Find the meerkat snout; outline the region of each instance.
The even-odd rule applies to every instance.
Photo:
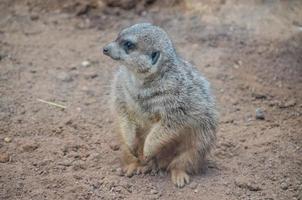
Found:
[[[108,56],[115,60],[119,60],[120,59],[120,55],[121,53],[119,52],[119,48],[117,48],[117,44],[114,42],[112,42],[103,47],[103,54]]]
[[[108,47],[105,46],[103,49],[103,54],[108,55],[109,51]]]

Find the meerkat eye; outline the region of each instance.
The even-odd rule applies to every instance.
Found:
[[[128,52],[128,50],[131,50],[135,48],[135,44],[130,41],[125,41],[123,45],[126,52]]]
[[[160,54],[160,52],[158,51],[156,51],[151,54],[152,65],[156,64],[159,58]]]

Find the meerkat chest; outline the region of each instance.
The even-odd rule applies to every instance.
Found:
[[[130,117],[135,121],[144,126],[152,124],[157,122],[160,120],[160,116],[158,112],[155,112],[153,108],[152,107],[145,104],[144,101],[145,101],[142,97],[144,93],[144,91],[139,90],[132,88],[133,89],[128,88],[125,95],[125,99],[127,103],[127,108],[129,117]]]

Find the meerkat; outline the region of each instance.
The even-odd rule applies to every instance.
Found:
[[[112,107],[117,119],[120,129],[122,140],[125,166],[123,172],[130,177],[135,174],[146,173],[155,168],[170,171],[172,182],[178,187],[182,187],[190,182],[190,175],[196,173],[201,169],[205,157],[213,146],[216,139],[216,131],[218,123],[218,116],[213,96],[210,91],[210,84],[192,64],[180,58],[166,32],[159,27],[148,23],[139,23],[124,29],[118,35],[116,40],[103,47],[103,53],[122,64],[117,72],[113,81],[111,94]]]

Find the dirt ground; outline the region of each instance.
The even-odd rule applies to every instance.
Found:
[[[188,0],[184,3],[173,5],[166,2],[157,2],[153,5],[140,5],[128,10],[93,3],[77,4],[72,1],[20,1],[0,0],[0,199],[6,200],[107,199],[202,199],[210,200],[237,199],[295,200],[302,199],[302,14],[302,2],[298,0],[286,1],[276,1],[270,0],[254,1],[225,0],[221,1],[206,1]],[[164,28],[170,35],[180,55],[196,65],[211,83],[216,97],[220,113],[220,125],[217,144],[208,160],[207,170],[193,177],[191,184],[179,190],[173,186],[168,174],[141,175],[128,178],[119,175],[116,169],[120,167],[120,151],[116,137],[115,124],[108,107],[110,82],[116,67],[117,63],[102,55],[101,48],[108,42],[114,39],[119,30],[126,26],[142,21],[149,21]],[[39,101],[38,99],[54,102],[66,106],[66,110]]]

